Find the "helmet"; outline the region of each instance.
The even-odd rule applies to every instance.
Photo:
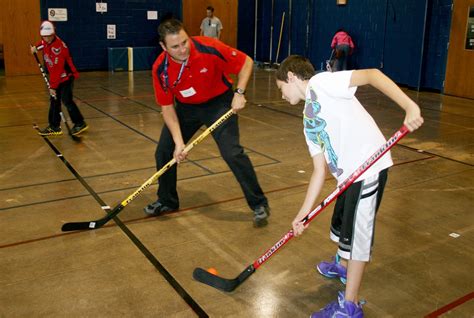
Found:
[[[40,35],[43,36],[50,36],[54,34],[55,34],[55,28],[53,24],[49,21],[44,21],[41,23],[40,30]]]

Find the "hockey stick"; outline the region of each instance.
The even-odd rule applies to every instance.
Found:
[[[197,281],[226,292],[230,292],[234,290],[256,271],[262,265],[294,236],[293,230],[290,230],[274,245],[250,265],[234,279],[226,279],[213,274],[201,268],[194,268],[193,276]],[[353,173],[345,180],[314,209],[307,214],[302,220],[305,225],[309,224],[323,209],[333,201],[342,193],[358,178],[379,159],[406,135],[409,131],[406,126],[402,126],[398,131]]]
[[[42,75],[48,89],[48,91],[51,89],[50,84],[44,69],[40,61],[36,52],[33,53],[33,54],[35,58]],[[59,112],[60,116],[63,122],[66,126],[68,133],[74,141],[79,142],[81,141],[81,138],[77,136],[73,135],[70,127],[62,111]],[[56,100],[57,97],[49,92],[52,98]]]
[[[281,43],[283,30],[284,26],[285,16],[286,12],[284,11],[282,15],[280,30],[279,38],[278,43],[276,55],[275,59],[275,63],[278,67],[280,65],[278,62],[278,61],[280,50]]]
[[[334,48],[331,52],[331,54],[329,60],[326,60],[326,71],[332,72],[332,65],[335,63],[333,62],[332,61],[334,56],[335,50]]]
[[[93,221],[77,222],[72,222],[63,224],[62,231],[68,231],[92,229],[100,228],[118,214],[133,200],[144,190],[152,184],[164,173],[172,166],[176,163],[176,159],[174,158],[147,180],[141,186],[118,205],[109,213],[104,217]],[[199,143],[213,131],[217,128],[225,121],[233,115],[232,108],[209,127],[193,141],[185,147],[184,152],[188,152]]]

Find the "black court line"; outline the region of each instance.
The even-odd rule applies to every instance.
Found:
[[[128,125],[109,114],[95,106],[91,104],[85,100],[76,96],[73,96],[77,99],[81,101],[81,103],[83,103],[87,105],[101,113],[117,122],[123,126],[129,129],[151,141],[156,144],[157,144],[157,141],[154,139],[146,135],[134,128]]]
[[[474,167],[474,165],[466,162],[455,159],[441,155],[427,151],[408,146],[399,143],[395,146],[406,148],[405,149],[413,151],[420,153],[420,151],[429,155],[441,158],[450,161],[465,165],[472,167]],[[271,107],[261,104],[257,105],[261,105],[257,107],[260,107],[276,112],[284,114],[290,116],[299,118],[303,119],[302,115],[297,115],[287,112],[280,110],[275,109]]]
[[[82,231],[73,231],[71,232],[64,232],[57,234],[50,235],[28,240],[11,243],[3,245],[0,245],[0,249],[5,248],[13,247],[26,244],[47,240],[56,238],[68,235],[80,234]],[[180,210],[166,213],[164,215],[168,214],[181,213],[192,210],[218,205],[220,204],[244,199],[244,197],[237,197],[218,201],[214,201],[209,203],[205,203],[197,206],[193,206],[181,209]],[[305,186],[308,186],[308,182],[303,183],[282,188],[265,191],[266,194],[272,193],[276,193]],[[143,221],[148,222],[152,222],[158,219],[154,217],[144,216],[146,217],[142,217],[128,220],[123,223],[128,224],[135,224]],[[417,159],[398,163],[393,165],[396,167],[405,165],[410,164],[414,162],[426,160],[436,158],[434,157],[428,157],[430,158]],[[115,227],[115,225],[108,223],[101,228],[106,228]],[[421,181],[409,185],[412,186],[418,184],[420,184],[425,181]],[[325,179],[325,181],[334,180],[332,176]],[[407,186],[403,186],[400,188],[404,188]],[[398,188],[394,188],[395,191]]]
[[[262,104],[264,103],[259,103],[247,102],[247,103],[255,105],[257,107],[262,108],[286,115],[297,118],[302,119],[303,119],[303,116],[299,114],[294,114],[290,112],[285,111],[278,109],[273,108],[269,106]],[[302,114],[302,111],[301,112]]]
[[[160,273],[180,296],[199,317],[209,317],[208,315],[190,295],[186,291],[156,258],[118,217],[114,217],[113,220],[150,262]],[[56,155],[65,165],[76,178],[87,190],[102,207],[108,206],[107,205],[71,165],[62,154],[46,136],[42,136],[45,141],[50,147]],[[108,214],[112,211],[109,209],[104,209]]]
[[[83,176],[84,179],[90,179],[94,178],[108,176],[112,176],[132,172],[151,169],[157,170],[155,166],[146,167],[124,170],[114,172]],[[73,178],[65,179],[47,182],[39,183],[28,184],[6,188],[0,188],[0,191],[6,191],[25,188],[43,185],[54,184],[71,181],[76,180]],[[221,156],[212,156],[194,160],[197,162],[221,158]],[[253,166],[256,167],[265,166],[265,164],[261,165]],[[182,165],[188,163],[185,161],[180,164]],[[246,153],[252,153],[251,151]],[[181,178],[177,180],[182,180]]]
[[[151,107],[147,105],[137,101],[129,97],[118,93],[113,91],[113,90],[101,86],[100,88],[101,88],[106,91],[114,94],[120,97],[123,97],[127,99],[147,108],[151,108]],[[256,151],[244,146],[241,146],[245,149],[248,149],[265,157],[272,160],[280,162],[278,160],[262,153]],[[160,113],[162,112],[156,109],[152,109]],[[198,160],[194,160],[194,162],[200,161]],[[201,168],[205,169],[202,167],[201,167]]]
[[[138,130],[128,125],[111,115],[107,113],[86,101],[80,98],[75,96],[78,99],[85,104],[104,114],[105,115],[110,118],[127,128],[142,136],[155,143],[156,144],[158,144],[158,141],[145,134]],[[198,163],[198,160],[193,160],[187,159],[188,161],[204,170],[208,171],[211,175],[212,174],[214,173],[209,169],[203,166]],[[244,146],[241,146],[245,149],[248,149],[258,154],[274,161],[279,162],[278,160],[262,153],[256,151]]]
[[[29,184],[20,186],[16,186],[7,188],[1,188],[0,191],[5,191],[21,189],[30,187],[46,185],[61,183],[76,180],[73,178],[68,178],[70,179],[65,179],[53,181],[37,183],[33,184]]]
[[[302,118],[302,116],[298,115],[288,112],[272,108],[272,107],[266,105],[265,106],[263,102],[261,103],[252,102],[249,101],[246,103],[250,104],[267,109],[272,110],[272,111],[281,113],[295,117]],[[455,113],[443,111],[435,109],[424,107],[419,105],[421,110],[426,111],[430,111],[439,113],[446,114],[463,118],[467,118],[470,119],[474,117],[470,116]],[[287,106],[287,102],[285,105],[281,105],[280,107],[285,106]],[[370,106],[379,106],[377,105],[367,105]],[[270,103],[276,103],[271,101],[270,101]],[[394,106],[398,106],[395,104],[394,102]]]
[[[161,113],[161,111],[156,107],[152,107],[138,101],[134,99],[124,95],[118,93],[102,86],[100,86],[100,88],[106,91],[121,97],[127,100],[129,100],[139,105],[147,108],[159,113]]]
[[[117,175],[132,172],[151,169],[157,170],[155,166],[146,167],[124,170],[114,172],[83,176],[84,179],[90,179],[100,177]],[[56,184],[76,180],[73,178],[65,179],[47,182],[39,183],[28,184],[6,188],[0,188],[0,192],[2,191],[6,191],[25,188],[38,186],[52,184]],[[253,165],[255,168],[269,165],[277,163],[281,163],[281,161],[266,155],[258,152],[246,147],[243,147],[250,151],[245,152],[248,154],[256,153],[273,161],[274,162],[263,164]],[[193,161],[198,162],[216,159],[222,158],[222,156],[210,156],[205,158],[196,159]],[[229,170],[225,170],[227,171],[215,172],[213,170],[212,174],[218,174],[231,171]],[[188,160],[181,163],[182,165],[188,163]],[[181,178],[180,180],[187,180],[187,178]],[[128,189],[127,187],[122,190]],[[206,176],[205,174],[201,176]],[[97,193],[102,193],[101,191]]]
[[[26,124],[22,124],[10,125],[0,126],[0,129],[5,128],[13,128],[25,126],[26,127],[31,127],[31,123],[24,123]],[[129,115],[148,114],[152,112],[147,111],[143,111],[141,112],[136,112],[128,114],[124,114],[124,116]],[[100,119],[105,117],[103,116],[90,116],[85,119]],[[37,124],[48,124],[45,122],[46,123],[41,122]]]
[[[273,161],[275,163],[281,163],[281,161],[277,159],[271,157],[265,154],[255,150],[247,147],[248,146],[242,147],[245,149],[251,150],[246,153],[255,153],[261,156]]]
[[[33,206],[42,204],[62,201],[72,199],[86,197],[90,195],[84,194],[85,195],[69,196],[51,200],[39,201],[31,203],[19,205],[12,206],[3,208],[0,208],[0,211],[3,211],[16,208],[21,208]],[[215,176],[220,174],[231,173],[231,170],[224,170],[226,171],[215,172],[208,174],[197,175],[195,176],[183,178],[179,178],[178,181],[181,181],[201,178],[211,176]],[[97,192],[95,193],[99,194],[105,194],[123,191],[126,190],[136,190],[141,185],[135,185],[127,187]],[[258,165],[254,165],[255,168],[260,167],[267,166],[279,163],[280,162],[272,162],[270,163],[262,164]],[[37,185],[35,183],[34,185],[24,186],[27,187],[32,187]],[[53,183],[60,183],[61,181],[56,182],[50,182]],[[75,179],[71,179],[68,181],[77,180]],[[84,176],[83,179],[87,179]]]
[[[159,142],[138,130],[130,126],[111,115],[103,111],[95,106],[84,100],[75,96],[75,98],[79,99],[81,102],[85,104],[102,113],[120,124],[125,127],[129,129],[151,141],[156,144]],[[205,170],[208,170],[209,174],[213,172],[191,160],[187,160],[192,163]]]
[[[421,150],[408,146],[402,144],[398,144],[400,147],[420,153],[429,154],[427,155],[433,156],[444,159],[450,161],[465,165],[472,167],[474,167],[474,164],[472,164],[455,159],[451,158],[441,155],[427,151],[423,150]]]
[[[71,196],[59,198],[57,199],[47,200],[36,202],[25,204],[13,206],[2,208],[0,208],[0,211],[4,211],[12,209],[21,208],[50,203],[64,201],[66,200],[80,198],[89,196],[88,194],[85,194],[81,195]],[[75,180],[77,179],[72,179]]]
[[[125,170],[123,170],[114,172],[83,176],[84,179],[90,179],[100,177],[117,175],[125,173],[151,169],[156,169],[157,168],[154,166],[145,167]],[[65,179],[47,182],[40,183],[26,184],[21,186],[17,186],[6,188],[0,188],[0,191],[6,191],[31,187],[43,185],[54,184],[71,181],[76,180],[73,178]],[[222,156],[212,156],[193,160],[196,162],[205,161],[215,159],[222,158]],[[267,156],[263,154],[253,151],[248,148],[245,148],[251,150],[246,152],[247,154],[254,153],[254,152],[259,154],[270,159],[275,163],[279,163],[279,161],[273,158]],[[259,167],[264,166],[269,164],[263,164],[259,165],[254,165],[254,167]],[[180,164],[186,164],[187,162],[186,160]],[[222,172],[212,172],[217,174]],[[177,180],[185,180],[186,178],[182,179]]]

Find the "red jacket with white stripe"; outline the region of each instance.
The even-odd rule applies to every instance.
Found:
[[[79,73],[74,65],[68,48],[64,42],[59,37],[55,36],[54,40],[49,44],[42,39],[36,46],[37,50],[42,50],[45,63],[49,73],[50,87],[55,90],[60,84],[68,80],[72,76],[77,79],[79,77]]]

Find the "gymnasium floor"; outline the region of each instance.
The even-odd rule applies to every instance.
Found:
[[[159,108],[155,107],[150,72],[121,73],[83,72],[75,86],[75,98],[90,127],[77,144],[67,134],[45,140],[37,134],[32,125],[46,126],[48,99],[41,76],[0,77],[0,317],[305,317],[334,300],[343,286],[337,281],[325,279],[315,272],[315,264],[334,255],[335,249],[328,236],[332,205],[313,221],[303,236],[292,240],[232,293],[225,293],[193,280],[192,273],[195,267],[216,267],[221,277],[234,278],[272,246],[290,229],[290,224],[304,198],[312,167],[302,133],[302,105],[292,106],[283,101],[274,83],[274,72],[258,69],[248,87],[248,105],[239,115],[242,144],[253,162],[260,182],[269,199],[272,210],[269,226],[257,229],[252,226],[252,215],[234,178],[220,156],[213,140],[209,137],[191,151],[188,160],[180,165],[177,176],[182,210],[155,218],[145,217],[142,207],[155,200],[156,184],[150,187],[134,200],[112,221],[99,230],[61,233],[61,225],[67,222],[95,220],[105,216],[102,205],[116,206],[155,173],[154,153],[163,123]],[[392,151],[394,161],[377,221],[376,241],[372,263],[368,266],[361,290],[366,317],[474,317],[474,194],[474,101],[432,93],[406,91],[421,107],[426,123],[420,130],[405,137]],[[387,138],[401,126],[404,113],[389,100],[370,87],[359,88],[357,95],[376,120]],[[328,175],[323,196],[333,191],[336,183]]]

